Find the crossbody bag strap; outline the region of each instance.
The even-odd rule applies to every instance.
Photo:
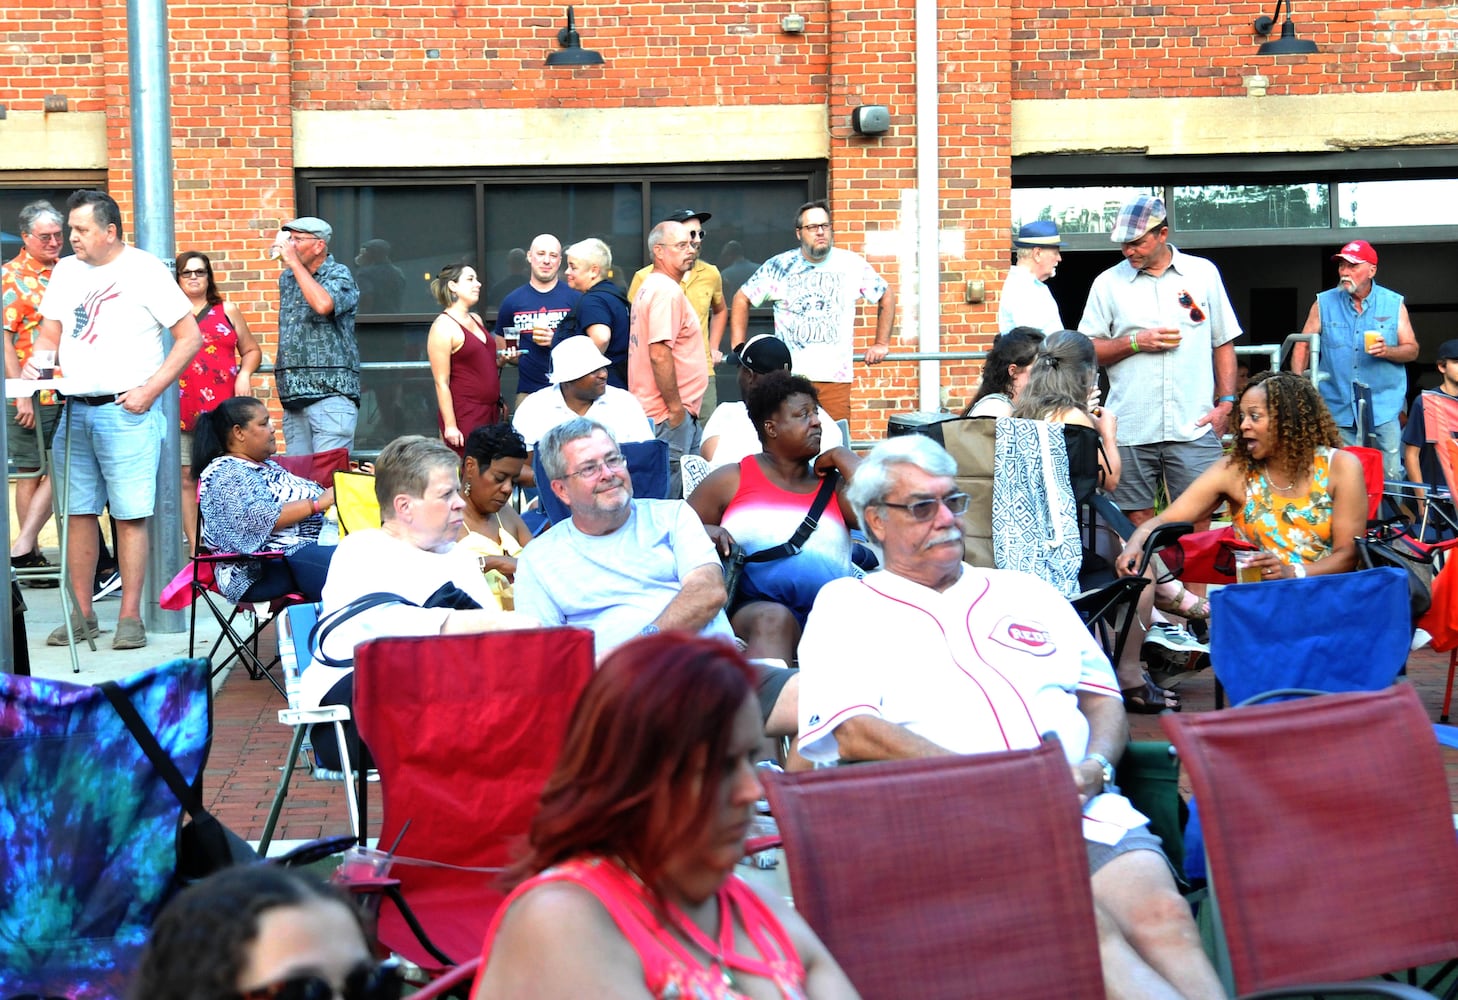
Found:
[[[831,469],[823,479],[812,505],[792,537],[786,542],[772,548],[762,550],[745,557],[745,562],[761,562],[791,557],[798,553],[818,525],[818,521],[829,503],[839,481],[839,473],[837,469]]]
[[[195,818],[204,811],[199,793],[193,786],[189,785],[171,757],[160,745],[130,699],[115,681],[108,681],[98,685],[120,717],[157,772],[163,779],[191,817]]]
[[[354,665],[353,656],[347,660],[338,660],[324,654],[323,645],[330,633],[345,622],[370,609],[388,604],[401,604],[414,607],[419,606],[396,594],[385,592],[374,592],[355,599],[336,611],[319,619],[311,629],[307,645],[312,656],[322,664],[335,668],[352,669]]]

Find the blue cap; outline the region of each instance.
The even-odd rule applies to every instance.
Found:
[[[1024,225],[1018,230],[1013,243],[1014,247],[1021,248],[1049,247],[1061,250],[1061,238],[1056,223],[1049,220],[1038,220]]]

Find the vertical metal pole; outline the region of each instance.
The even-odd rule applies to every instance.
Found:
[[[6,525],[5,544],[0,549],[0,673],[14,673],[14,637],[12,623],[13,610],[11,585],[12,573],[9,551],[9,532],[11,517],[8,482],[7,489],[0,492],[0,522]],[[0,456],[8,455],[6,420],[0,418]],[[4,402],[4,393],[0,391],[0,402]]]
[[[175,252],[166,6],[165,0],[127,0],[127,13],[136,245],[171,265]],[[182,566],[186,557],[182,543],[179,402],[176,386],[169,387],[158,400],[164,411],[166,429],[158,473],[155,515],[149,526],[148,568],[142,611],[147,629],[171,634],[185,630],[185,614],[160,608],[160,590]],[[164,332],[164,352],[172,348],[171,332]]]

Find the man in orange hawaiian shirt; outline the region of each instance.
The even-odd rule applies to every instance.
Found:
[[[17,379],[33,345],[33,335],[40,322],[39,304],[63,247],[62,216],[48,201],[40,200],[24,205],[18,216],[23,249],[0,269],[0,298],[3,302],[5,377]],[[46,448],[50,448],[59,410],[50,391],[7,402],[8,457],[19,473],[34,473],[42,467],[35,427],[39,420]],[[11,547],[11,563],[17,567],[43,567],[49,564],[39,550],[38,535],[52,513],[52,488],[50,476],[18,479],[15,485],[15,509],[20,518],[20,532]]]

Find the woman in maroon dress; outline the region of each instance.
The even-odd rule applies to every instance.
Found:
[[[459,454],[463,453],[466,436],[478,426],[497,423],[503,418],[499,369],[502,357],[495,337],[487,332],[480,316],[471,311],[480,299],[481,283],[473,267],[454,263],[443,266],[431,283],[432,292],[445,310],[433,323],[428,334],[427,352],[437,399],[441,434],[445,443]]]

